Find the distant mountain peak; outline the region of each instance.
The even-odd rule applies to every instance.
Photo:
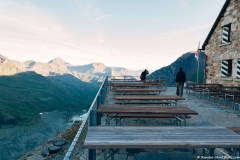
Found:
[[[72,65],[70,63],[66,62],[59,57],[56,58],[48,62],[50,64],[64,65],[68,66]]]
[[[2,64],[8,60],[9,59],[4,56],[0,54],[0,64]]]
[[[49,61],[49,63],[60,62],[61,62],[65,63],[66,62],[59,57],[56,58],[52,59],[54,60]]]
[[[106,68],[106,67],[103,63],[99,62],[96,62],[92,63],[93,67],[96,68]]]

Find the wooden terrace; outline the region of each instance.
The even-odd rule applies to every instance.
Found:
[[[84,148],[89,149],[89,159],[96,159],[96,150],[100,149],[104,150],[103,159],[107,159],[109,158],[114,159],[114,156],[119,153],[119,150],[124,149],[166,149],[173,148],[171,149],[181,148],[192,149],[194,154],[196,150],[202,149],[202,156],[205,156],[207,150],[210,156],[220,153],[214,150],[220,148],[231,150],[231,156],[237,156],[240,146],[240,135],[228,128],[223,126],[194,126],[195,122],[191,120],[200,113],[185,105],[181,105],[184,103],[188,103],[189,95],[187,95],[188,99],[180,97],[174,95],[174,91],[170,94],[163,92],[165,95],[115,95],[118,89],[112,91],[109,87],[105,101],[96,106],[96,110],[91,113],[96,116],[95,121],[89,126],[86,138],[84,142]],[[147,126],[141,125],[140,119],[144,119],[145,122],[149,121],[164,121],[163,125],[156,125],[152,122],[152,126]],[[167,105],[157,104],[160,102],[173,101],[179,101],[180,104],[174,103],[170,103]],[[136,89],[127,85],[128,89],[124,89],[121,91],[130,92]],[[176,123],[178,122],[183,122],[183,126],[174,126],[182,123]],[[117,123],[112,123],[110,119],[115,119]],[[155,86],[150,86],[150,89],[156,89]],[[131,119],[137,119],[133,124]],[[166,121],[172,122],[166,126]],[[117,121],[121,122],[119,127]],[[239,126],[233,129],[238,130]],[[134,101],[138,103],[129,103]],[[186,119],[188,119],[188,124],[186,123]],[[114,103],[120,103],[117,105]]]

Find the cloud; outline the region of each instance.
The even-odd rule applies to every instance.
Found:
[[[77,36],[68,31],[69,29],[57,21],[56,18],[49,14],[44,12],[33,6],[22,5],[16,3],[13,10],[0,7],[0,43],[1,53],[7,55],[11,59],[16,59],[22,61],[30,59],[41,61],[48,61],[51,56],[51,58],[60,56],[66,58],[69,62],[70,58],[73,63],[82,63],[85,61],[93,62],[91,61],[98,59],[103,59],[106,57],[106,53],[108,53],[105,48],[98,47],[98,48],[88,46],[91,45],[87,42],[83,42],[86,40],[86,37]],[[95,43],[104,43],[105,41],[104,37],[100,35]],[[91,43],[94,45],[94,42]],[[81,59],[81,62],[78,60]]]
[[[109,14],[99,17],[93,20],[93,21],[97,21],[105,18],[111,15],[113,13],[109,13]]]

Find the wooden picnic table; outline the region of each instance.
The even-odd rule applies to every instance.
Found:
[[[84,148],[89,149],[89,153],[95,153],[90,149],[111,149],[112,152],[117,149],[126,148],[165,148],[210,148],[210,156],[214,156],[214,148],[229,148],[233,149],[233,156],[237,156],[237,148],[240,148],[240,135],[225,127],[217,126],[179,126],[177,127],[163,126],[103,126],[99,126],[95,127],[89,127],[84,143]],[[103,152],[105,153],[104,158],[106,158],[106,150]],[[114,153],[109,156],[114,157]]]
[[[204,94],[207,93],[208,95],[208,101],[210,98],[210,93],[215,93],[213,94],[220,93],[224,94],[226,93],[222,93],[227,89],[240,89],[240,87],[232,86],[208,86],[204,88],[203,89],[203,96],[204,98]]]
[[[123,94],[131,92],[131,93],[134,92],[148,92],[146,93],[153,92],[158,92],[160,96],[160,92],[163,92],[167,91],[163,89],[151,88],[116,88],[115,92],[121,92]]]
[[[114,87],[118,88],[125,87],[132,87],[136,88],[141,87],[152,87],[155,85],[145,84],[116,84],[118,85],[114,84],[111,86]]]
[[[115,100],[119,100],[123,103],[121,104],[126,104],[132,100],[158,100],[156,101],[165,100],[173,100],[175,101],[175,105],[177,105],[177,101],[180,100],[185,100],[185,98],[179,96],[171,95],[165,95],[159,96],[161,95],[149,96],[144,96],[138,95],[134,96],[128,95],[116,95],[114,96]]]
[[[128,114],[129,114],[130,117],[133,114],[150,114],[148,115],[155,114],[169,115],[170,114],[176,116],[176,118],[183,118],[183,123],[185,127],[186,125],[186,116],[189,115],[197,115],[199,114],[195,111],[191,109],[186,106],[149,106],[139,105],[135,106],[129,105],[119,105],[109,104],[107,105],[100,105],[98,108],[97,112],[100,113],[106,113],[107,115],[107,119],[106,121],[108,125],[111,119],[109,119],[109,114],[113,113],[117,115],[121,113]],[[152,118],[150,115],[149,118]]]
[[[194,90],[193,91],[196,89],[205,89],[206,87],[215,86],[224,86],[221,84],[189,84],[188,87],[188,92],[190,95],[190,90]]]

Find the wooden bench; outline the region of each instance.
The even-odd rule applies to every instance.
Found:
[[[160,95],[161,92],[165,92],[167,90],[162,89],[152,88],[119,88],[121,89],[117,88],[115,90],[116,93],[121,93],[123,95],[129,93],[156,93]]]
[[[199,114],[195,111],[191,109],[186,106],[158,106],[150,105],[152,106],[137,105],[139,106],[133,105],[117,105],[111,104],[105,105],[107,104],[103,105],[99,105],[97,112],[99,114],[105,114],[107,115],[106,124],[110,124],[110,119],[109,115],[115,114],[116,116],[120,114],[129,114],[127,115],[131,116],[131,114],[135,115],[136,117],[137,115],[142,116],[142,114],[149,115],[149,117],[152,115],[172,115],[179,118],[183,118],[183,124],[186,125],[186,119],[188,115],[197,115]]]
[[[171,103],[175,103],[175,105],[177,105],[177,101],[180,100],[185,100],[185,98],[179,96],[171,95],[161,95],[147,96],[135,95],[137,96],[123,95],[117,95],[119,96],[114,96],[114,99],[117,100],[118,100],[122,102],[122,104],[126,104],[134,100],[143,102],[141,101],[146,100],[153,100],[160,101],[164,100],[169,101],[176,101]]]
[[[170,114],[128,114],[124,113],[126,114],[110,114],[109,118],[110,117],[111,118],[115,118],[116,124],[116,126],[119,122],[121,126],[121,119],[126,118],[138,118],[136,119],[141,118],[175,118],[175,122],[176,126],[180,125],[181,127],[181,124],[182,120],[183,122],[182,117],[180,117]],[[188,119],[192,117],[190,115],[186,115],[187,120]]]
[[[209,95],[210,99],[209,97],[210,102],[212,98],[213,99],[213,103],[215,103],[215,98],[219,96],[224,96],[226,94],[222,93],[210,93]]]
[[[130,104],[158,104],[171,105],[172,103],[173,102],[165,101],[131,101],[127,103]],[[115,101],[115,104],[122,104],[122,102],[120,101]]]
[[[126,114],[120,114],[114,115],[116,114],[111,114],[110,117],[115,118],[173,118],[177,117],[171,114],[128,114],[124,113]],[[187,115],[186,118],[191,118],[191,116]]]
[[[221,102],[224,102],[225,105],[225,93],[224,95],[220,95],[218,96],[219,98],[219,105],[221,105]],[[234,100],[235,100],[239,99],[240,97],[240,95],[235,95],[234,98],[238,98],[236,99],[231,99],[233,98],[228,99],[229,100],[232,102],[232,108],[234,108]],[[228,96],[226,97],[228,98]],[[227,100],[226,100],[226,101],[227,101]]]
[[[159,95],[156,93],[126,93],[128,94],[123,94],[126,95]],[[123,95],[119,93],[120,94],[116,93],[118,94],[113,94],[116,95]]]
[[[240,134],[240,127],[226,127],[229,129],[239,134]]]

